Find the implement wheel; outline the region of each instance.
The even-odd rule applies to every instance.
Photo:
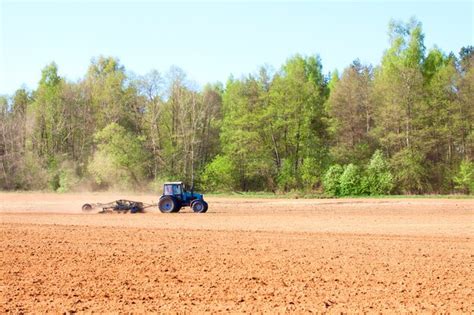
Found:
[[[178,212],[181,208],[179,203],[176,199],[171,197],[172,196],[165,196],[159,200],[158,206],[160,211],[163,213],[169,213]]]
[[[93,208],[91,204],[86,203],[86,205],[85,203],[82,207],[82,210],[87,212],[91,210],[93,209],[91,208]]]

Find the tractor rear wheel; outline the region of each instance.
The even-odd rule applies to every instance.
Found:
[[[178,200],[177,201],[177,205],[174,211],[172,212],[176,213],[179,212],[182,208],[181,202]]]
[[[159,200],[158,206],[160,211],[164,213],[171,213],[179,211],[180,207],[181,208],[179,204],[178,205],[178,201],[170,196],[165,196]]]
[[[192,207],[193,212],[198,213],[205,213],[207,210],[206,204],[205,202],[200,200],[197,200],[193,202]]]

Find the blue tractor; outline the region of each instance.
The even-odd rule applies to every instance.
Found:
[[[207,212],[208,208],[208,204],[204,200],[202,194],[194,193],[192,188],[191,191],[186,191],[182,182],[168,182],[164,184],[163,190],[163,194],[160,198],[158,204],[159,210],[164,213],[175,213],[180,211],[182,207],[189,206],[196,213],[203,213]]]

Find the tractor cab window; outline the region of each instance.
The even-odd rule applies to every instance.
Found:
[[[165,185],[164,188],[164,195],[173,195],[173,189],[172,185]]]
[[[181,185],[173,185],[173,194],[176,195],[181,195],[182,193]]]

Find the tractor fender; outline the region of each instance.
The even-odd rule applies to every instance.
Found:
[[[176,203],[181,204],[181,201],[179,199],[172,195],[164,195],[160,196],[159,200],[161,200],[166,197],[171,198],[176,202]]]

